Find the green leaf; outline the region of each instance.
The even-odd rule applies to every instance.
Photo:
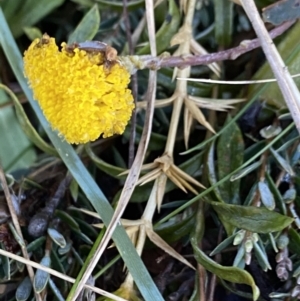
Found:
[[[43,291],[47,284],[50,277],[50,275],[49,273],[39,269],[36,272],[33,285],[34,289],[37,293],[41,293],[39,292]],[[40,264],[46,267],[51,267],[51,261],[49,256],[44,256],[40,262]]]
[[[226,267],[219,264],[214,261],[205,254],[198,246],[196,238],[192,236],[191,241],[194,252],[195,258],[199,264],[201,264],[205,269],[219,277],[223,279],[234,283],[245,284],[251,286],[253,294],[253,300],[257,300],[259,296],[260,292],[253,279],[251,275],[246,271],[236,267]]]
[[[220,180],[225,177],[233,171],[240,167],[243,163],[244,144],[242,135],[240,130],[236,123],[234,122],[223,132],[218,140],[217,147],[217,155],[218,175]],[[239,192],[240,180],[237,180],[233,182],[226,182],[220,185],[219,191],[222,198],[226,203],[232,204],[236,204],[240,203],[239,196]],[[226,122],[225,126],[232,120],[229,114]]]
[[[51,289],[55,295],[56,299],[59,301],[65,301],[65,299],[62,295],[60,291],[52,279],[50,277],[49,281],[49,285]]]
[[[268,181],[268,186],[272,193],[276,201],[278,207],[279,207],[282,214],[285,215],[287,211],[285,203],[283,199],[283,197],[275,183],[272,178],[268,171],[267,173],[266,171],[265,176],[267,183]]]
[[[222,203],[214,202],[209,202],[213,207],[216,212],[217,212],[219,217],[228,221],[229,223],[238,228],[243,229],[250,231],[254,233],[267,233],[271,232],[280,231],[291,224],[294,220],[294,219],[269,210],[265,208],[261,208],[250,206],[231,205]]]
[[[298,232],[295,229],[291,228],[290,228],[288,233],[289,235],[289,248],[292,252],[298,254],[296,255],[300,255],[300,236]]]
[[[76,43],[84,42],[88,40],[92,40],[94,38],[98,31],[100,26],[100,16],[98,6],[95,4],[85,15],[77,26],[73,33],[69,36],[68,43],[73,43],[78,42]]]
[[[65,255],[69,253],[71,249],[72,245],[72,243],[70,242],[68,242],[65,247],[61,248],[62,247],[58,248],[57,252],[58,254],[59,255]]]
[[[33,252],[35,251],[44,245],[46,239],[45,236],[42,236],[38,238],[33,241],[27,245],[27,251],[29,252]]]
[[[213,186],[217,183],[217,177],[215,167],[215,142],[213,141],[210,146],[209,148],[207,160],[205,160],[207,165],[209,183]],[[213,190],[216,197],[218,201],[223,202],[224,202],[223,198],[221,197],[221,193],[219,187],[215,187]]]
[[[236,236],[236,234],[232,234],[232,235],[228,237],[219,244],[219,245],[208,255],[213,256],[219,253],[224,249],[228,247],[228,246],[233,244],[235,236]]]
[[[13,1],[9,0],[5,0],[1,2],[0,7],[2,7],[3,12],[7,20],[10,20],[11,18],[16,12],[20,8],[24,1],[22,0],[15,0]]]
[[[242,169],[233,175],[231,176],[230,181],[236,181],[238,179],[242,179],[240,178],[244,177],[250,173],[258,168],[262,163],[261,161],[256,161],[258,162],[255,162]]]
[[[233,4],[235,4],[231,1],[225,0],[214,0],[215,18],[215,37],[217,42],[219,46],[223,48],[229,46],[231,42],[232,33],[233,29]]]
[[[122,179],[126,178],[124,177],[126,176],[119,176],[119,174],[125,171],[125,170],[117,166],[112,165],[104,161],[97,156],[96,155],[92,150],[90,144],[86,144],[85,146],[85,150],[88,155],[98,168],[109,175],[115,178]]]
[[[16,11],[8,21],[10,26],[11,31],[14,37],[20,36],[23,32],[23,28],[32,26],[48,14],[53,10],[62,4],[63,4],[64,0],[38,0],[40,1],[32,0],[27,0],[22,2],[22,5],[18,7]]]
[[[253,243],[255,254],[256,257],[259,264],[265,272],[269,269],[270,270],[272,269],[268,259],[268,257],[263,247],[261,247],[258,243],[254,241]]]
[[[219,188],[216,184],[217,183],[217,179],[215,167],[215,141],[212,141],[208,153],[208,157],[206,161],[207,163],[208,179],[211,185],[211,187],[215,187],[213,189],[214,194],[216,198],[219,202],[224,203],[224,201],[221,195],[221,192]],[[223,225],[225,229],[228,236],[232,235],[235,229],[232,225],[225,220],[221,219]]]
[[[34,149],[30,142],[26,136],[23,132],[21,127],[16,117],[13,107],[9,106],[4,106],[8,101],[7,95],[4,93],[3,88],[8,92],[6,86],[0,84],[0,106],[0,116],[0,160],[4,170],[7,172],[15,170],[22,168],[29,168],[36,159],[36,154]]]
[[[169,10],[166,16],[166,18],[164,22],[157,32],[156,35],[156,40],[157,54],[160,54],[170,46],[171,39],[172,39],[175,33],[177,33],[180,23],[180,13],[176,4],[174,0],[168,0],[169,4]],[[138,51],[137,52],[138,55],[147,54],[151,53],[150,52],[150,45],[148,42],[143,48]]]
[[[122,1],[110,1],[100,0],[96,0],[96,1],[100,8],[108,8],[111,10],[119,12],[122,12],[123,10],[124,5]],[[129,11],[136,10],[136,9],[144,7],[144,0],[134,0],[136,1],[131,1],[127,3],[127,10]],[[72,0],[75,2],[82,4],[90,5],[94,3],[93,1],[85,0]]]
[[[10,65],[19,83],[41,123],[66,166],[102,219],[107,227],[113,215],[113,209],[78,156],[72,146],[61,140],[57,133],[53,131],[43,115],[42,111],[34,100],[31,91],[28,86],[23,74],[23,64],[21,55],[13,38],[7,24],[1,9],[0,10],[0,43]],[[132,275],[139,290],[146,301],[151,301],[153,300],[160,301],[164,300],[161,295],[136,251],[126,232],[122,226],[118,226],[114,232],[113,239],[131,275]],[[99,245],[100,239],[97,243]]]
[[[15,297],[17,301],[26,301],[29,297],[31,293],[32,289],[32,284],[30,279],[27,275],[23,280],[18,286],[18,287],[16,291]]]
[[[55,212],[55,216],[58,217],[63,221],[72,229],[76,231],[78,230],[79,232],[80,228],[78,224],[72,216],[67,212],[62,210],[56,209]]]
[[[299,1],[297,0],[286,0],[282,1],[278,1],[275,3],[263,9],[263,11],[262,16],[264,21],[267,22],[271,23],[274,25],[278,25],[284,22],[295,19],[300,18]]]
[[[77,182],[73,179],[72,179],[69,189],[72,197],[75,203],[77,202],[79,191],[79,187]]]
[[[9,258],[3,255],[0,255],[0,259],[1,265],[0,263],[0,268],[4,274],[5,275],[0,275],[2,276],[1,279],[6,280],[10,280],[11,278],[11,266]],[[4,250],[5,250],[5,246],[4,248],[2,241],[0,244],[0,248]]]
[[[150,151],[154,150],[160,150],[164,147],[167,140],[167,137],[163,135],[153,132],[152,131],[150,138],[148,150]],[[138,144],[142,135],[143,127],[139,125],[137,125],[136,128],[136,134],[135,143]],[[125,138],[129,140],[130,138],[130,128],[128,127],[127,126],[123,135]]]
[[[39,28],[35,27],[25,27],[23,28],[24,32],[28,38],[32,41],[36,39],[37,38],[42,38],[42,34],[43,35]]]
[[[272,148],[270,148],[270,150],[272,154],[278,163],[286,172],[292,176],[296,175],[295,174],[291,166],[288,161],[283,158],[279,153]]]
[[[184,215],[179,215],[177,216],[165,223],[154,227],[154,231],[165,240],[169,243],[175,242],[177,241],[184,236],[189,234],[191,231],[195,223],[195,215],[193,214],[183,218],[181,217]]]
[[[4,86],[0,84],[0,89],[3,89],[8,93],[12,100],[14,104],[18,121],[23,131],[26,135],[31,141],[33,143],[39,148],[49,155],[58,156],[58,154],[56,150],[50,145],[44,141],[32,125],[25,112],[22,106],[15,95],[11,90]],[[16,137],[17,136],[13,135],[11,131],[11,127],[9,133],[14,139],[14,144],[16,144]],[[21,137],[17,138],[17,139],[21,139]],[[10,143],[9,146],[11,147]],[[11,149],[10,152],[11,154]]]
[[[261,200],[265,207],[269,210],[274,210],[275,208],[275,201],[272,193],[271,192],[267,183],[262,181],[259,181],[258,185],[258,189],[260,194]]]
[[[56,244],[62,248],[64,248],[66,245],[66,241],[63,235],[56,230],[57,229],[52,228],[49,228],[48,227],[47,232],[50,237]]]

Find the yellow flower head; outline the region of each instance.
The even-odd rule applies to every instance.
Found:
[[[76,48],[70,52],[65,43],[61,44],[63,50],[59,51],[54,38],[44,35],[42,39],[34,40],[24,55],[24,70],[34,94],[35,99],[39,102],[45,116],[53,127],[70,143],[78,144],[93,141],[103,133],[103,137],[108,137],[114,134],[122,134],[130,118],[134,106],[131,91],[127,89],[130,79],[130,74],[124,67],[117,62],[110,67],[105,66],[105,59],[103,53],[90,53]]]

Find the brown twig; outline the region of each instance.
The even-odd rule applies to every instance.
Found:
[[[229,60],[234,60],[243,54],[248,52],[261,46],[260,40],[256,38],[256,39],[244,41],[239,46],[222,51],[217,52],[204,55],[171,56],[167,56],[155,57],[150,55],[140,56],[136,56],[120,57],[120,60],[124,62],[130,63],[135,65],[131,68],[136,70],[148,68],[154,70],[166,67],[175,67],[184,68],[188,66],[205,65],[220,61]],[[290,28],[296,21],[288,21],[270,31],[269,34],[272,39],[273,39],[282,34]],[[88,41],[89,49],[94,51],[98,50],[97,41]],[[77,45],[79,49],[85,49],[81,42]]]
[[[241,55],[261,46],[260,40],[257,37],[256,39],[244,41],[239,46],[222,51],[205,55],[192,55],[185,57],[178,56],[164,57],[150,58],[152,57],[145,58],[141,57],[140,59],[144,62],[147,68],[153,69],[157,69],[165,67],[176,67],[183,68],[188,66],[205,65],[215,62],[227,60],[234,60]],[[271,38],[273,39],[283,33],[294,24],[295,21],[286,22],[270,31],[269,33]]]

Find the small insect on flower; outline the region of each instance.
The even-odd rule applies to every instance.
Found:
[[[127,87],[130,81],[130,75],[126,68],[117,60],[117,53],[115,49],[101,42],[88,42],[69,45],[62,43],[62,50],[58,49],[54,39],[45,34],[42,38],[34,40],[24,55],[24,70],[35,97],[52,127],[68,142],[78,144],[96,140],[101,134],[105,138],[113,135],[123,133],[134,108],[132,93]],[[90,47],[88,43],[97,43],[102,46],[97,50]]]
[[[70,45],[67,45],[66,50],[69,51],[74,51],[75,48],[78,48],[87,52],[97,54],[95,53],[100,53],[103,55],[104,63],[103,63],[106,68],[109,69],[116,63],[117,63],[117,50],[109,45],[105,43],[98,41],[85,41],[87,42],[78,43],[74,43]]]

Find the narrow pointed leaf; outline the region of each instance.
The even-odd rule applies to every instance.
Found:
[[[58,301],[65,301],[65,299],[62,295],[60,291],[52,279],[50,277],[49,281],[49,285],[54,294]]]
[[[289,232],[289,248],[290,250],[298,255],[300,255],[300,236],[298,232],[295,229],[291,228],[290,227],[288,234]]]
[[[156,34],[157,53],[160,54],[170,46],[171,39],[172,39],[175,33],[177,33],[180,23],[180,13],[177,6],[176,2],[173,0],[169,0],[169,10],[167,14],[166,13],[166,18],[163,24],[159,29]],[[137,52],[138,55],[145,54],[149,54],[150,52],[150,45],[148,42],[146,46],[145,46]]]
[[[234,181],[243,177],[247,175],[258,168],[261,164],[261,163],[262,162],[258,161],[256,162],[255,162],[242,169],[235,174],[231,176],[230,181]]]
[[[233,9],[233,4],[235,4],[231,1],[225,0],[214,0],[215,18],[215,37],[218,44],[222,47],[226,47],[230,45],[232,36],[233,26],[233,20],[234,16]]]
[[[118,175],[125,171],[124,169],[114,165],[107,163],[98,157],[92,150],[90,144],[86,144],[85,147],[85,151],[86,151],[88,155],[98,168],[109,175],[115,178],[122,179],[126,178],[125,177],[124,175],[122,176],[120,176]]]
[[[208,255],[213,256],[219,253],[223,250],[230,245],[232,245],[235,237],[237,235],[235,234],[232,235],[228,237],[219,244],[219,245]]]
[[[62,220],[72,229],[75,231],[79,231],[80,229],[79,225],[78,224],[74,218],[67,212],[62,210],[56,209],[55,212],[55,216],[59,217]]]
[[[255,254],[259,264],[265,272],[269,269],[271,270],[272,269],[268,260],[268,258],[265,252],[262,250],[257,242],[255,242],[253,243]]]
[[[300,14],[299,1],[297,0],[280,0],[282,1],[277,1],[271,5],[270,5],[263,9],[263,11],[262,16],[264,21],[267,22],[271,23],[274,25],[278,25],[284,22],[295,19],[300,18]]]
[[[86,14],[80,22],[74,31],[70,36],[67,43],[84,42],[88,40],[92,40],[95,36],[100,26],[100,16],[98,6],[96,3]]]
[[[219,180],[223,178],[238,168],[243,164],[243,160],[244,144],[242,135],[240,130],[236,123],[231,123],[233,124],[224,131],[218,140],[217,144],[218,172]],[[223,200],[227,203],[232,204],[239,204],[239,192],[240,180],[237,180],[233,182],[226,182],[220,185],[219,189]],[[229,114],[225,125],[231,121]]]
[[[288,173],[293,176],[294,174],[294,172],[292,168],[288,162],[277,152],[272,148],[270,148],[270,150],[272,154],[276,160],[284,170]]]
[[[37,1],[33,0],[27,0],[22,2],[21,6],[17,9],[10,19],[9,24],[13,35],[16,37],[20,36],[23,32],[23,27],[27,27],[33,25],[57,7],[61,5],[65,0],[41,0]],[[9,1],[12,2],[14,1]]]
[[[0,267],[2,270],[4,274],[4,279],[6,280],[10,280],[11,274],[11,270],[9,258],[5,256],[1,255],[0,257],[0,261],[1,263]],[[0,248],[5,250],[2,243],[0,244]]]

